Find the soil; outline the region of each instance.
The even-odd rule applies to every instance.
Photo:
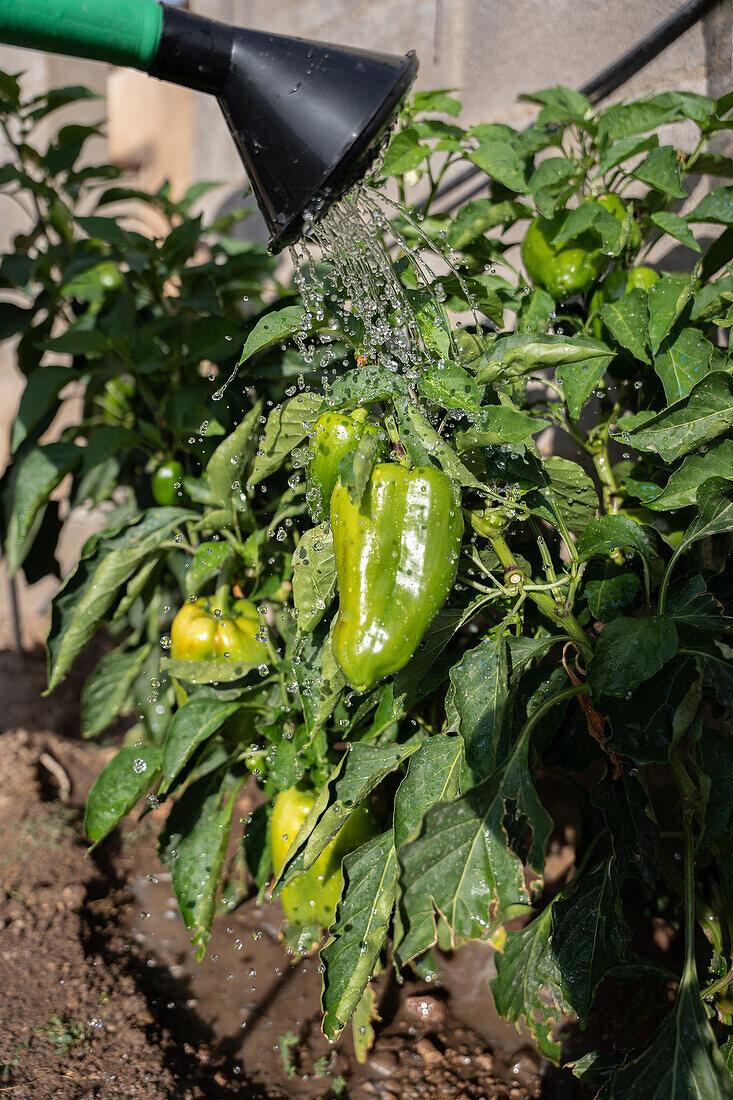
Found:
[[[90,785],[115,748],[78,740],[79,679],[70,679],[52,700],[41,699],[45,675],[40,651],[29,654],[0,653],[0,691],[4,714],[0,739],[0,1014],[0,1095],[32,1100],[139,1097],[145,1099],[213,1097],[324,1099],[334,1097],[422,1100],[579,1100],[586,1095],[572,1078],[543,1063],[529,1038],[495,1017],[486,985],[493,966],[489,946],[475,943],[443,960],[438,982],[396,982],[384,975],[376,988],[380,1017],[374,1046],[364,1065],[356,1061],[350,1031],[333,1047],[320,1034],[318,959],[288,955],[278,937],[281,915],[277,907],[251,899],[217,918],[206,959],[197,963],[154,848],[161,817],[154,811],[138,821],[132,819],[90,856],[82,831],[83,805]]]

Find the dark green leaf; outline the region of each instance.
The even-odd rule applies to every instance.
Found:
[[[331,936],[319,956],[325,968],[322,999],[324,1035],[332,1041],[337,1037],[355,1010],[370,979],[386,939],[395,898],[397,875],[397,865],[393,833],[392,828],[369,841],[344,859],[343,870],[344,882],[336,920],[331,930]]]
[[[702,1002],[696,977],[692,968],[685,969],[673,1008],[648,1044],[638,1053],[632,1053],[615,1072],[609,1083],[598,1094],[599,1100],[663,1100],[724,1100],[733,1096],[733,1085],[716,1042]]]
[[[697,382],[709,372],[713,347],[696,328],[684,328],[673,342],[664,341],[655,357],[654,368],[663,384],[668,405],[688,395]]]
[[[224,723],[236,713],[239,708],[238,702],[226,702],[198,692],[176,711],[168,728],[163,746],[161,765],[162,774],[161,793],[166,793],[199,746],[222,727]]]
[[[729,225],[733,223],[733,186],[722,186],[707,193],[687,217],[687,221],[693,223],[709,223]]]
[[[28,377],[12,428],[11,443],[11,454],[15,452],[22,442],[41,424],[45,424],[49,413],[55,408],[58,394],[75,376],[69,369],[61,366],[47,365],[37,369]]]
[[[674,656],[678,648],[678,638],[676,628],[671,620],[662,616],[646,616],[642,618],[619,618],[606,625],[599,638],[588,671],[588,680],[594,700],[604,696],[623,697],[656,674],[666,662]]]
[[[563,995],[561,975],[550,947],[553,908],[549,906],[522,930],[507,930],[504,948],[495,954],[496,976],[489,984],[497,1011],[516,1025],[519,1030],[530,1029],[543,1055],[555,1062],[559,1061],[563,1045],[552,1037],[564,1014],[574,1011]]]
[[[647,350],[648,326],[647,294],[643,289],[635,288],[616,300],[601,305],[599,313],[603,322],[609,330],[616,343],[627,350],[637,359],[645,363],[650,363]]]
[[[623,961],[631,934],[622,917],[619,894],[620,876],[613,856],[604,862],[594,871],[577,877],[552,904],[552,952],[560,975],[564,997],[577,1013],[580,1024],[584,1026],[597,988],[606,973]]]
[[[144,792],[156,782],[160,773],[161,749],[153,746],[133,746],[120,749],[102,771],[94,783],[88,795],[84,821],[84,832],[95,844],[99,843],[135,805]]]
[[[696,492],[702,482],[714,476],[726,477],[733,469],[733,440],[726,439],[715,445],[703,453],[694,453],[687,456],[682,463],[670,476],[665,488],[651,499],[644,500],[645,507],[658,511],[674,511],[694,504],[696,500]]]
[[[625,516],[607,514],[590,521],[578,538],[577,548],[580,559],[585,560],[610,553],[619,548],[633,549],[648,561],[654,552],[646,529],[639,524]]]
[[[202,958],[210,935],[218,889],[229,837],[236,798],[241,781],[237,782],[217,771],[198,780],[186,788],[176,801],[159,838],[160,857],[171,872],[173,887],[181,914],[188,930],[193,932],[192,941],[199,945],[198,958]]]
[[[630,174],[636,178],[646,183],[655,190],[660,191],[674,198],[687,198],[687,193],[680,185],[680,163],[677,157],[677,151],[673,146],[668,145],[652,149],[647,156]]]
[[[644,687],[627,699],[616,700],[604,699],[599,706],[602,712],[610,721],[611,731],[607,738],[608,750],[630,758],[637,764],[645,764],[651,761],[666,762],[673,740],[686,731],[694,714],[686,704],[696,709],[699,698],[699,685],[697,681],[694,662],[689,656],[680,656],[645,683]]]
[[[606,623],[616,618],[630,605],[634,602],[641,587],[639,579],[635,574],[629,571],[622,571],[610,561],[603,564],[604,574],[601,578],[590,580],[585,584],[585,594],[591,614],[596,619]]]
[[[12,510],[9,517],[5,548],[8,572],[11,577],[22,564],[26,553],[30,547],[30,537],[37,517],[48,501],[51,494],[67,474],[80,463],[84,450],[72,444],[57,442],[33,448],[22,460],[15,472],[13,491]]]
[[[649,311],[649,341],[652,354],[656,354],[662,342],[665,338],[691,298],[695,288],[695,276],[686,277],[674,274],[663,273],[659,280],[650,287],[646,297]]]
[[[658,876],[658,864],[656,850],[660,832],[645,790],[637,777],[626,769],[617,779],[608,770],[605,776],[591,791],[591,803],[602,811],[611,838],[619,876],[635,877],[642,882],[647,895],[651,895]]]
[[[116,649],[102,657],[84,684],[81,694],[81,714],[80,723],[82,737],[92,737],[102,732],[117,718],[140,671],[151,651],[150,644],[126,651]]]
[[[459,732],[465,744],[466,761],[478,778],[484,778],[492,773],[497,765],[505,710],[508,699],[508,657],[506,641],[501,633],[494,635],[489,632],[475,648],[468,651],[461,661],[450,670],[450,685],[446,698],[447,729]]]
[[[685,220],[674,213],[665,211],[650,215],[651,220],[661,231],[674,237],[684,245],[697,252],[701,252],[701,249]]]

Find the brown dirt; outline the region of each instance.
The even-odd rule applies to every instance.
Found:
[[[51,701],[40,700],[44,680],[41,656],[0,653],[0,693],[4,701],[4,732],[0,738],[0,1006],[0,1094],[24,1100],[107,1098],[290,1097],[318,1100],[334,1097],[422,1100],[531,1100],[580,1096],[573,1082],[543,1067],[530,1042],[495,1017],[486,986],[492,963],[486,945],[474,944],[444,963],[439,984],[382,979],[378,992],[381,1017],[375,1046],[365,1065],[356,1063],[350,1033],[330,1047],[319,1030],[317,957],[289,958],[278,938],[280,914],[275,907],[252,899],[217,919],[205,962],[197,964],[155,851],[156,813],[131,823],[89,857],[80,825],[88,787],[113,750],[76,739],[78,683],[72,682]],[[283,1058],[282,1037],[293,1037],[289,1058]]]

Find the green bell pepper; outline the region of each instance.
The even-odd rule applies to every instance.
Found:
[[[555,240],[572,210],[563,208],[550,218],[538,217],[529,226],[521,250],[522,258],[526,271],[533,283],[545,288],[557,302],[563,302],[571,296],[588,291],[601,276],[609,262],[609,257],[601,251],[599,234],[590,228],[561,244],[556,244]],[[622,200],[613,192],[599,197],[595,200],[621,222],[628,211]],[[633,230],[639,231],[634,222]]]
[[[428,626],[449,595],[455,579],[464,523],[457,494],[448,475],[433,467],[408,468],[390,463],[375,465],[360,505],[353,501],[347,488],[337,484],[331,499],[331,516],[340,606],[332,641],[334,655],[351,686],[365,692],[380,679],[396,672],[408,663]]]

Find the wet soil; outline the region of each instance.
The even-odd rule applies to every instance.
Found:
[[[320,1034],[318,959],[288,955],[278,937],[281,915],[278,907],[251,899],[217,918],[205,961],[197,963],[154,848],[161,820],[156,812],[128,823],[89,856],[81,827],[85,796],[96,775],[115,749],[77,740],[78,682],[72,680],[50,701],[39,698],[45,682],[41,654],[0,653],[0,697],[3,701],[0,746],[0,1076],[0,1096],[60,1100],[102,1097],[180,1098],[216,1097],[324,1099],[334,1097],[422,1100],[572,1100],[584,1096],[572,1079],[541,1062],[530,1040],[496,1017],[486,985],[494,965],[489,947],[476,943],[442,961],[439,981],[431,984],[381,977],[377,990],[380,1017],[374,1047],[365,1064],[357,1063],[350,1030],[332,1047]]]

